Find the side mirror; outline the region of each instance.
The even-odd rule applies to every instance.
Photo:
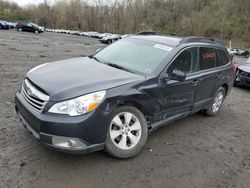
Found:
[[[180,81],[182,82],[186,80],[186,73],[185,73],[182,71],[175,69],[168,75],[169,80],[170,79]]]

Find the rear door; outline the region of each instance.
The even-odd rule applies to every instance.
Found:
[[[204,108],[204,106],[208,105],[214,97],[215,93],[217,89],[217,83],[220,79],[221,75],[220,71],[216,68],[216,59],[218,59],[218,56],[216,52],[216,49],[211,47],[200,47],[199,50],[199,77],[194,102],[195,102],[194,109],[195,110],[199,110]]]

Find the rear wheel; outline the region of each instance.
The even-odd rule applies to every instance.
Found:
[[[22,32],[22,28],[18,28],[18,31],[21,32]]]
[[[105,145],[105,151],[112,156],[118,158],[129,158],[134,156],[138,154],[141,150],[145,144],[147,139],[148,133],[148,129],[146,121],[143,114],[137,109],[133,107],[128,106],[124,106],[117,109],[114,114],[111,120],[109,128],[107,134]]]
[[[214,99],[210,105],[210,106],[206,111],[205,109],[205,114],[209,116],[213,116],[217,115],[217,114],[220,110],[222,105],[225,98],[225,89],[222,87],[220,87],[217,91],[215,96]]]

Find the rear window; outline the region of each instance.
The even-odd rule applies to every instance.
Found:
[[[204,70],[212,68],[214,68],[216,64],[216,53],[214,48],[200,47],[200,70]]]
[[[218,49],[218,51],[220,58],[219,63],[218,61],[217,66],[222,66],[228,64],[230,60],[229,59],[229,58],[224,50]]]

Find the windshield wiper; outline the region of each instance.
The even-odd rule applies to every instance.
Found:
[[[104,63],[115,68],[123,70],[128,72],[135,73],[135,72],[129,69],[119,65],[112,63]]]
[[[88,57],[97,61],[98,62],[103,63],[109,66],[111,66],[118,69],[133,73],[134,73],[136,72],[129,69],[119,65],[112,63],[108,63],[100,61],[99,59],[92,55],[88,56]]]
[[[102,63],[99,59],[92,55],[88,56],[88,57],[97,61],[98,62]]]

